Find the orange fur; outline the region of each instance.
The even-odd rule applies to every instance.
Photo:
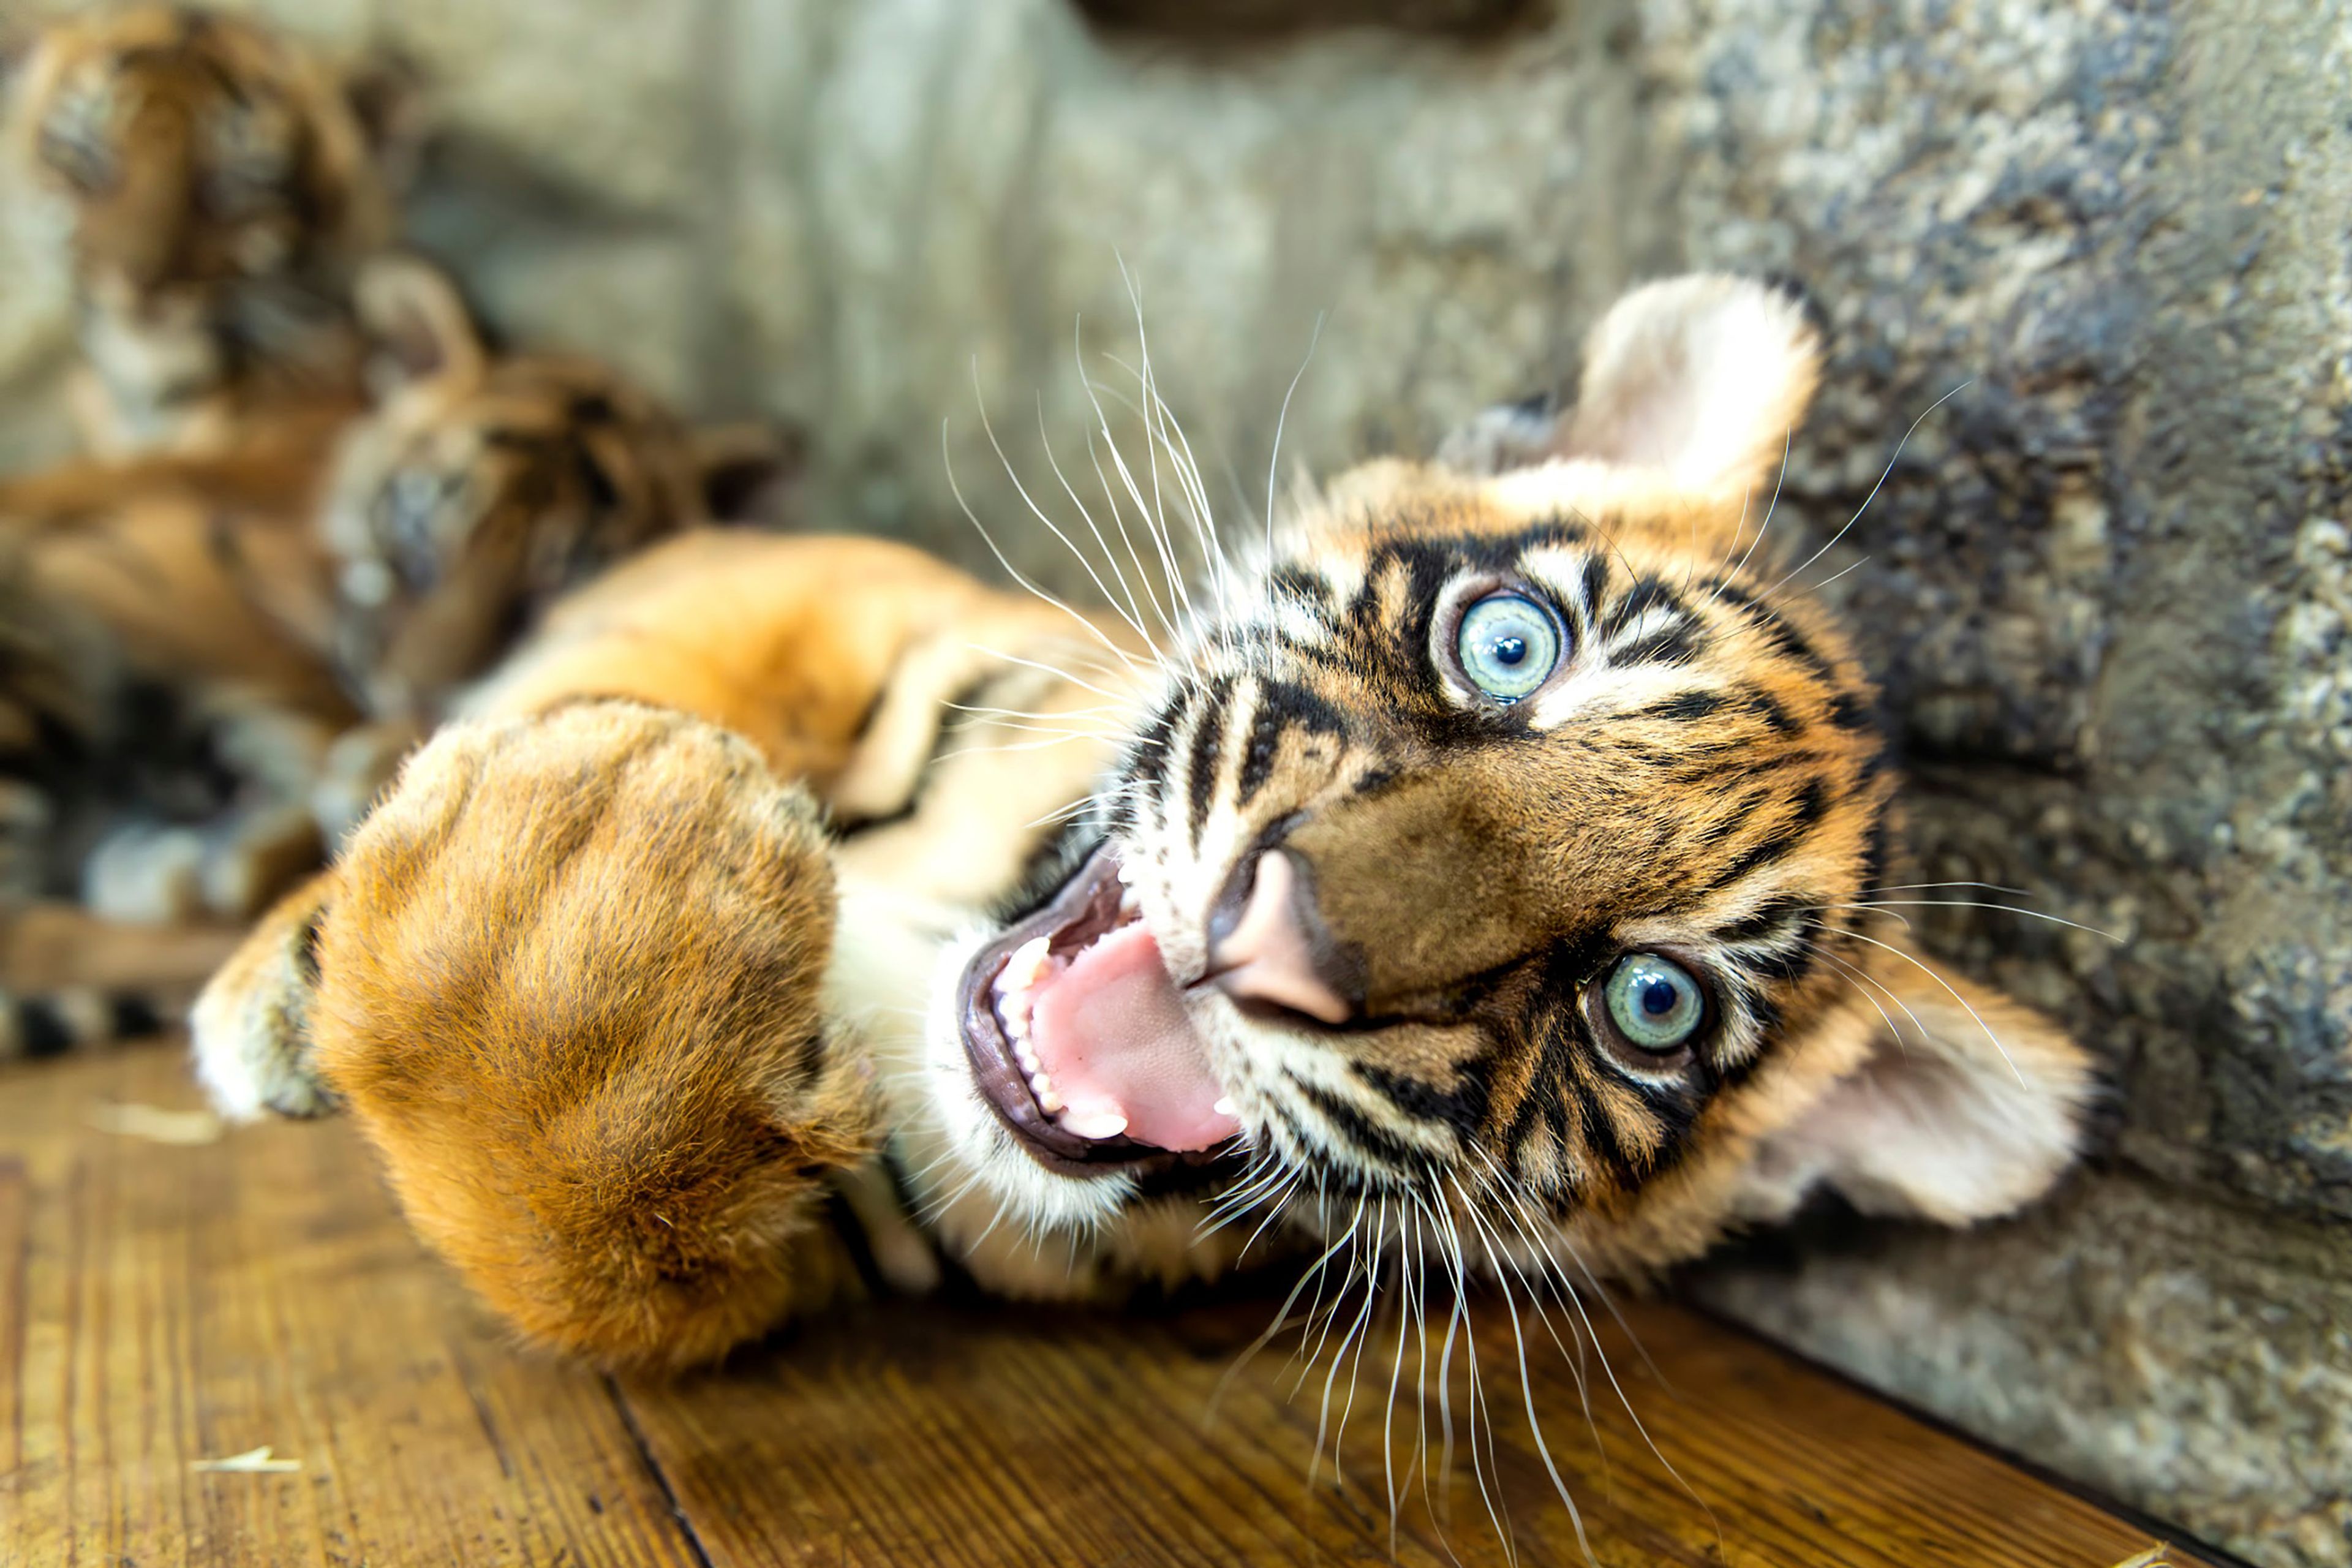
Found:
[[[835,1286],[838,1269],[811,1229],[821,1173],[866,1154],[875,1135],[866,1085],[847,1054],[829,1051],[818,993],[830,938],[831,878],[812,810],[738,740],[681,715],[620,703],[593,703],[530,721],[457,729],[417,757],[403,791],[371,818],[347,854],[335,914],[321,926],[318,963],[334,979],[311,1015],[320,1069],[382,1152],[410,1220],[506,1319],[533,1339],[604,1360],[667,1365],[704,1361]]]
[[[885,1135],[934,1243],[1006,1295],[1074,1297],[1220,1273],[1236,1263],[1236,1232],[1203,1236],[1211,1197],[1147,1198],[1128,1176],[1031,1160],[973,1086],[953,985],[1040,905],[1033,861],[1064,816],[1108,846],[1255,1157],[1328,1197],[1265,1216],[1320,1245],[1369,1213],[1404,1193],[1462,1248],[1431,1266],[1654,1270],[1828,1187],[1864,1206],[1962,1225],[2030,1202],[2074,1153],[2090,1063],[2051,1022],[1928,962],[1870,900],[1895,868],[1899,826],[1867,681],[1834,621],[1755,555],[1748,507],[1818,378],[1819,341],[1793,303],[1755,284],[1703,276],[1637,290],[1594,331],[1577,409],[1499,476],[1375,462],[1307,500],[1275,542],[1275,563],[1196,604],[1210,626],[1151,650],[879,542],[684,535],[572,593],[408,768],[332,871],[271,917],[198,1010],[199,1064],[230,1110],[340,1098],[377,1147],[417,1229],[526,1337],[607,1363],[676,1365],[712,1356],[838,1283],[812,1210],[824,1185],[847,1193],[896,1279],[925,1279],[924,1243],[889,1230],[857,1165]],[[1290,858],[1339,1018],[1241,1003],[1213,962],[1220,889],[1273,852]],[[1568,651],[1538,688],[1503,700],[1467,683],[1444,615],[1498,594],[1545,604]],[[1673,955],[1709,988],[1705,1028],[1643,1048],[1608,1019],[1605,978],[1635,956]],[[835,839],[818,834],[807,799],[834,808]]]
[[[86,360],[71,396],[87,444],[110,456],[155,448],[209,449],[228,441],[255,415],[359,405],[362,349],[347,299],[352,268],[388,241],[394,226],[390,174],[404,156],[406,112],[394,73],[333,64],[251,22],[181,6],[139,5],[54,21],[34,37],[6,132],[15,155],[66,207]]]
[[[906,547],[874,540],[789,538],[699,531],[626,563],[560,605],[534,640],[467,701],[469,713],[415,756],[332,870],[271,912],[200,1004],[196,1025],[208,1080],[269,1087],[219,1094],[231,1109],[308,1111],[344,1104],[380,1152],[413,1224],[502,1316],[532,1340],[614,1364],[680,1365],[705,1360],[841,1284],[840,1263],[810,1224],[822,1174],[862,1160],[880,1136],[868,1065],[819,1004],[834,917],[831,864],[813,802],[853,781],[877,814],[907,804],[934,741],[887,719],[886,687],[917,687],[929,721],[971,660],[934,657],[977,642],[1039,653],[1067,638],[1067,623]],[[1042,811],[1070,787],[1050,769],[1034,789]],[[932,832],[921,813],[880,832]]]
[[[79,897],[106,915],[147,922],[248,916],[310,868],[373,798],[425,725],[567,585],[703,516],[706,479],[741,473],[757,454],[733,437],[715,452],[614,371],[576,357],[487,354],[447,282],[418,262],[385,258],[362,270],[371,330],[399,345],[401,374],[387,375],[380,405],[355,421],[336,403],[247,419],[215,448],[73,461],[0,485],[0,898],[16,907],[46,897]],[[177,1002],[166,964],[154,979]]]

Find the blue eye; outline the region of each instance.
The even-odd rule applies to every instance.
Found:
[[[1621,960],[1606,983],[1604,997],[1611,1021],[1628,1043],[1645,1051],[1663,1053],[1680,1047],[1696,1033],[1706,1014],[1705,996],[1697,982],[1685,968],[1655,953],[1633,953]]]
[[[1516,702],[1541,687],[1559,660],[1561,640],[1557,623],[1546,609],[1524,596],[1500,592],[1474,603],[1463,613],[1456,637],[1456,655],[1465,676],[1485,694],[1503,703]]]

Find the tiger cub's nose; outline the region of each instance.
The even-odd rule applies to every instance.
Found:
[[[1349,963],[1320,918],[1307,869],[1292,852],[1274,847],[1236,865],[1216,901],[1210,919],[1209,979],[1232,998],[1279,1006],[1332,1025],[1347,1022],[1360,1011],[1362,986],[1350,973],[1361,965]]]

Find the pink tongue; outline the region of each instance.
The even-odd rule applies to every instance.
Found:
[[[1107,1113],[1125,1117],[1127,1137],[1173,1152],[1206,1149],[1240,1131],[1237,1120],[1214,1109],[1223,1090],[1210,1072],[1203,1043],[1193,1028],[1148,927],[1139,921],[1119,928],[1078,953],[1066,967],[1040,979],[1033,991],[1032,1044],[1073,1122]]]

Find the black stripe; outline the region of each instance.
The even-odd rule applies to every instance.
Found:
[[[1771,950],[1759,953],[1731,954],[1731,961],[1752,976],[1790,985],[1801,984],[1811,973],[1819,949],[1814,934],[1820,928],[1820,918],[1809,905],[1795,899],[1774,900],[1747,921],[1717,933],[1721,940],[1753,943]]]
[[[1702,844],[1710,847],[1719,844],[1737,831],[1764,802],[1769,795],[1769,790],[1758,788],[1748,791],[1723,817],[1705,831],[1701,837]]]
[[[1661,578],[1645,575],[1636,581],[1611,609],[1601,628],[1605,636],[1614,637],[1650,609],[1664,608],[1680,615],[1687,615],[1687,607],[1675,591]]]
[[[1582,1113],[1583,1144],[1587,1151],[1598,1156],[1620,1189],[1630,1190],[1638,1184],[1639,1173],[1628,1152],[1618,1138],[1616,1127],[1601,1101],[1599,1089],[1580,1072],[1571,1068],[1565,1076]]]
[[[1270,594],[1288,599],[1308,609],[1328,627],[1331,623],[1334,606],[1329,584],[1318,574],[1295,563],[1285,563],[1272,568],[1267,580]]]
[[[1801,837],[1808,834],[1824,818],[1829,804],[1828,791],[1823,781],[1817,776],[1809,780],[1799,796],[1791,815],[1788,830]]]
[[[1590,621],[1596,620],[1601,615],[1608,581],[1608,563],[1606,555],[1596,552],[1586,559],[1582,577],[1583,603],[1580,611]]]
[[[1704,892],[1709,894],[1736,884],[1752,872],[1785,858],[1802,843],[1819,823],[1827,807],[1827,795],[1819,778],[1810,780],[1795,803],[1789,821],[1777,826],[1708,883]]]
[[[1119,773],[1131,785],[1146,785],[1155,796],[1163,796],[1172,752],[1173,733],[1181,715],[1186,693],[1180,689],[1141,731],[1131,745]],[[1119,830],[1132,837],[1143,827],[1142,789],[1130,787],[1118,794],[1112,814]]]
[[[30,998],[21,1002],[19,1008],[20,1033],[26,1056],[37,1058],[57,1056],[68,1050],[76,1042],[76,1037],[64,1018],[47,999]]]
[[[1466,1138],[1475,1135],[1486,1116],[1490,1095],[1486,1061],[1482,1058],[1461,1064],[1456,1068],[1456,1087],[1448,1089],[1372,1064],[1358,1064],[1354,1069],[1357,1077],[1396,1106],[1400,1111],[1419,1121],[1447,1125]]]
[[[1308,1103],[1360,1151],[1402,1172],[1428,1163],[1428,1156],[1370,1121],[1360,1110],[1323,1089],[1286,1073],[1293,1086]]]
[[[1213,681],[1201,704],[1191,742],[1187,777],[1191,844],[1199,848],[1213,798],[1216,766],[1234,686],[1233,678],[1221,675]]]
[[[1696,651],[1694,625],[1686,620],[1647,635],[1627,647],[1610,654],[1613,662],[1625,667],[1645,664],[1678,664],[1687,661]]]
[[[1803,726],[1767,692],[1750,687],[1743,690],[1743,705],[1756,713],[1777,734],[1793,736],[1802,732]]]
[[[1851,733],[1870,733],[1879,731],[1872,701],[1851,690],[1840,689],[1833,694],[1830,702],[1830,721],[1834,727]]]
[[[1282,733],[1291,730],[1343,738],[1347,727],[1341,711],[1311,689],[1291,681],[1262,681],[1239,775],[1238,804],[1246,806],[1271,776]]]
[[[1805,668],[1808,673],[1825,686],[1835,689],[1839,684],[1830,665],[1790,622],[1738,583],[1718,578],[1711,584],[1720,601],[1740,608],[1748,621],[1776,650]]]
[[[1747,944],[1783,937],[1790,932],[1792,921],[1802,919],[1804,905],[1797,898],[1783,896],[1768,901],[1741,921],[1718,929],[1715,933],[1716,939],[1726,943]]]
[[[1719,1052],[1710,1054],[1710,1065],[1722,1087],[1735,1087],[1746,1080],[1761,1064],[1774,1042],[1784,1017],[1780,1008],[1759,987],[1743,984],[1733,987],[1733,997],[1755,1025],[1757,1047],[1737,1061],[1726,1060]]]
[[[1656,1149],[1635,1163],[1643,1179],[1654,1179],[1676,1163],[1687,1148],[1688,1136],[1706,1097],[1694,1093],[1684,1082],[1654,1080],[1612,1071],[1612,1075],[1622,1086],[1632,1090],[1660,1125]]]
[[[1282,717],[1264,692],[1254,713],[1238,778],[1237,805],[1246,808],[1271,775],[1283,727]]]
[[[1557,1079],[1557,1068],[1550,1067],[1546,1059],[1539,1058],[1527,1091],[1522,1097],[1500,1139],[1506,1166],[1515,1166],[1536,1121],[1546,1113],[1544,1102],[1548,1099],[1556,1103],[1559,1093]],[[1563,1146],[1562,1154],[1571,1152]]]
[[[138,1039],[162,1033],[164,1026],[163,1019],[148,997],[135,993],[123,992],[111,994],[108,998],[111,1036],[117,1039]]]
[[[1638,712],[1634,717],[1678,722],[1696,721],[1714,715],[1727,705],[1725,698],[1711,691],[1690,691],[1667,700]]]

